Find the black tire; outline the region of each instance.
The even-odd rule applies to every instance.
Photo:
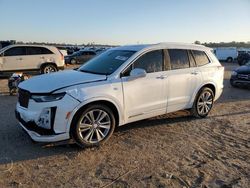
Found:
[[[77,64],[77,60],[73,58],[73,59],[70,60],[70,64],[75,65],[73,64]]]
[[[230,80],[230,83],[232,87],[237,87],[237,85],[232,81],[234,80]]]
[[[209,88],[205,87],[203,88],[199,91],[193,104],[193,106],[190,111],[192,116],[199,118],[204,118],[208,115],[211,110],[213,106],[214,100],[214,92]],[[206,104],[209,109],[208,110],[205,106],[203,109],[205,108],[205,109],[204,113],[200,112],[202,111],[202,105],[204,105],[204,102],[202,102],[202,96],[206,95],[206,93],[209,93],[210,95],[209,99],[208,97],[209,105],[207,102]],[[200,107],[201,102],[202,104]],[[211,101],[211,105],[210,103]]]
[[[228,63],[232,63],[233,62],[233,58],[232,57],[228,57],[227,60]]]
[[[85,147],[89,147],[98,146],[104,143],[110,138],[114,131],[115,127],[116,124],[114,115],[111,109],[105,105],[102,105],[95,104],[88,106],[84,107],[84,109],[78,113],[77,113],[73,119],[71,124],[71,128],[70,132],[71,136],[79,146],[83,148]],[[97,120],[100,115],[99,113],[101,110],[104,115],[105,113],[105,117],[104,121],[110,121],[110,125],[109,123],[110,128],[108,129],[104,128],[100,128],[101,124],[99,125],[103,119],[97,122]],[[90,121],[91,117],[91,113],[93,114],[95,121],[96,122],[92,124]],[[99,142],[98,138],[98,135],[102,137],[103,137]],[[105,125],[104,124],[101,126],[108,126],[107,124]],[[88,127],[84,126],[88,124]],[[82,131],[79,131],[81,127]],[[85,117],[88,116],[89,118]],[[80,125],[81,123],[82,127]],[[102,132],[102,134],[99,133]]]
[[[41,73],[44,74],[48,74],[53,72],[57,72],[58,70],[56,66],[52,64],[46,64],[42,66],[41,69]]]

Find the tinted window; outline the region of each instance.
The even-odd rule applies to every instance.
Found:
[[[11,48],[7,50],[4,52],[4,56],[15,56],[26,55],[26,48],[24,47],[14,47],[12,48]]]
[[[177,49],[170,49],[168,50],[171,63],[171,69],[180,69],[189,68],[189,59],[188,55],[187,50]]]
[[[196,65],[193,55],[191,51],[188,51],[190,64],[190,67],[196,67]]]
[[[135,53],[135,51],[119,50],[110,50],[106,52],[105,52],[98,56],[97,56],[86,63],[79,68],[79,70],[83,72],[87,72],[99,74],[103,74],[107,75],[111,74],[115,71],[128,59]]]
[[[49,50],[45,48],[41,47],[27,47],[27,54],[30,55],[37,55],[46,54],[50,54],[53,53]]]
[[[46,48],[41,48],[42,54],[53,54],[53,52]]]
[[[208,64],[210,62],[206,54],[204,54],[206,53],[202,51],[198,51],[194,50],[192,51],[196,62],[197,66],[200,66]]]
[[[155,51],[149,52],[140,57],[134,64],[134,68],[140,68],[144,69],[148,73],[163,71],[163,51],[161,50],[157,50]]]

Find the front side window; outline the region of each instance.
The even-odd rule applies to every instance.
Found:
[[[120,66],[132,56],[135,52],[136,51],[120,50],[109,50],[94,58],[90,60],[79,68],[78,70],[83,72],[87,72],[96,74],[100,74],[109,75],[116,71]]]
[[[169,49],[168,51],[170,59],[171,64],[171,68],[172,70],[179,69],[183,69],[188,68],[190,67],[189,63],[189,59],[187,50],[179,49]]]
[[[4,52],[4,56],[19,56],[26,55],[26,48],[24,47],[13,47],[9,49]]]
[[[192,52],[194,56],[197,66],[202,66],[208,64],[210,61],[206,54],[204,53],[206,52],[195,50],[192,51]]]
[[[134,62],[134,67],[132,68],[139,68],[143,69],[148,73],[163,71],[163,50],[157,50],[146,53]]]

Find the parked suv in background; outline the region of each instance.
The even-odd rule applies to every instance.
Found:
[[[72,70],[59,72],[52,75],[43,75],[35,77],[23,82],[19,86],[19,97],[16,109],[16,116],[24,130],[26,130],[33,140],[41,142],[53,142],[72,138],[81,146],[92,146],[101,144],[107,140],[112,134],[115,127],[136,121],[184,109],[189,109],[192,115],[199,118],[203,118],[207,116],[212,108],[214,103],[222,93],[224,69],[208,47],[197,45],[193,45],[169,43],[161,43],[163,44],[126,46],[113,48],[94,58],[83,65],[77,70]]]
[[[46,74],[46,73],[55,72],[59,70],[64,68],[64,57],[57,48],[52,46],[36,45],[10,45],[0,50],[0,74],[3,73],[22,71],[39,71]]]

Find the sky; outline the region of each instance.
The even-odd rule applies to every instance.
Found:
[[[108,44],[116,45],[146,43],[171,42],[179,42],[192,43],[197,40],[203,42],[222,42],[241,41],[245,42],[250,41],[250,0],[0,0],[0,40],[14,40],[28,42],[47,42],[64,43],[81,44],[85,43]]]

